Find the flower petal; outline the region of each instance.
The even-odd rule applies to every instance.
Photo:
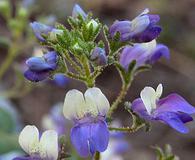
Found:
[[[72,15],[72,17],[76,18],[80,15],[79,14],[85,19],[87,16],[87,15],[83,10],[78,4],[75,4],[73,8]]]
[[[57,65],[57,53],[54,51],[49,51],[51,52],[46,52],[48,53],[44,54],[44,56],[43,56],[48,64],[49,65],[50,65],[53,70],[56,69]]]
[[[17,157],[13,159],[11,160],[32,160],[32,157]],[[33,160],[38,160],[40,159],[34,159]]]
[[[52,130],[48,130],[44,132],[41,137],[40,142],[40,154],[41,158],[45,158],[49,160],[57,160],[58,156],[58,136],[56,131]]]
[[[39,144],[39,133],[38,129],[34,126],[31,126],[29,125],[25,127],[21,132],[19,136],[19,143],[23,150],[30,155],[37,152],[38,150],[37,151]]]
[[[148,113],[144,105],[142,100],[140,99],[142,98],[137,98],[139,99],[136,99],[132,102],[131,109],[136,113],[142,118],[148,120],[152,119],[151,118],[151,117]]]
[[[158,44],[156,47],[156,48],[153,53],[151,57],[150,62],[151,63],[153,64],[154,63],[162,57],[166,58],[167,59],[171,58],[170,57],[170,53],[168,47],[162,44]]]
[[[30,24],[31,28],[32,28],[35,35],[37,39],[41,41],[42,42],[46,41],[45,40],[42,36],[42,34],[48,34],[53,28],[53,27],[45,25],[41,23],[35,22],[31,23]]]
[[[64,115],[66,118],[71,120],[72,119],[78,119],[83,117],[85,113],[86,109],[86,105],[83,95],[83,93],[75,89],[68,91],[65,97],[63,111]]]
[[[100,114],[98,115],[104,116],[106,115],[110,107],[109,101],[107,99],[104,94],[103,94],[99,88],[93,87],[95,88],[90,88],[84,93],[86,94],[84,94],[87,107],[86,109],[91,111],[89,112],[93,114],[95,115]]]
[[[43,58],[39,57],[33,57],[29,58],[26,62],[27,65],[31,71],[38,71],[51,70],[52,69],[50,65],[47,64]]]
[[[49,78],[49,72],[48,71],[38,72],[34,72],[30,70],[28,70],[24,72],[24,74],[25,78],[29,80],[30,81],[34,82],[38,82],[43,80],[47,78],[48,76]]]
[[[156,97],[156,93],[155,90],[151,87],[146,87],[141,91],[140,96],[148,113],[151,114],[153,108],[154,110],[156,107],[156,99],[157,101]]]
[[[159,35],[161,31],[162,30],[160,26],[154,25],[150,25],[152,26],[148,26],[144,31],[139,34],[134,35],[132,38],[134,41],[138,43],[149,42],[157,38]]]
[[[195,113],[195,107],[194,107],[191,105],[184,99],[179,95],[177,94],[170,94],[170,95],[160,100],[159,99],[158,106],[155,112],[157,113],[166,112],[181,112],[189,114],[191,114]]]
[[[78,125],[74,127],[71,130],[71,141],[74,146],[79,154],[79,155],[83,157],[87,157],[89,154],[89,141],[90,133],[91,129],[90,131],[90,126],[88,125],[84,125],[80,126]]]
[[[155,119],[158,120],[160,120],[164,122],[176,130],[181,133],[185,133],[184,134],[189,132],[189,130],[184,124],[180,118],[176,113],[170,112],[163,112],[165,113],[161,113],[157,115]]]
[[[97,122],[92,124],[91,129],[90,146],[91,149],[91,146],[94,146],[94,151],[97,151],[102,152],[106,150],[108,145],[109,139],[109,131],[107,125],[105,121],[100,120]]]

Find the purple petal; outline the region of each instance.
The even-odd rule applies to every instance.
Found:
[[[128,69],[129,64],[134,60],[136,60],[136,65],[137,67],[140,66],[144,65],[148,58],[148,55],[144,53],[147,53],[145,49],[141,47],[143,46],[140,45],[138,44],[132,47],[131,46],[129,47],[125,47],[122,52],[120,56],[120,64],[126,69]]]
[[[48,64],[49,65],[51,66],[53,70],[56,69],[57,65],[57,57],[58,59],[57,54],[55,51],[51,51],[46,54],[43,55],[45,56],[43,56]]]
[[[185,123],[192,121],[193,121],[193,118],[187,114],[185,113],[177,113],[177,114],[182,122]]]
[[[30,24],[31,28],[32,28],[35,35],[37,39],[41,41],[42,42],[46,41],[45,40],[42,36],[42,34],[48,34],[51,30],[52,32],[53,27],[45,25],[41,23],[35,22],[31,23]]]
[[[75,4],[73,8],[72,15],[72,17],[77,18],[79,14],[85,19],[87,18],[87,15],[83,10],[78,4]]]
[[[59,87],[63,87],[66,86],[69,81],[69,79],[63,74],[55,74],[54,77],[54,81]]]
[[[157,38],[159,35],[162,29],[161,28],[161,27],[154,25],[150,25],[145,31],[139,34],[133,36],[132,38],[135,42],[140,43],[144,42],[148,42],[152,41],[152,40]]]
[[[99,120],[101,121],[96,122],[98,123],[93,123],[91,127],[92,135],[91,133],[91,138],[90,140],[92,144],[93,142],[95,147],[95,151],[97,151],[102,152],[106,150],[108,145],[109,139],[109,131],[107,125],[105,121]]]
[[[166,58],[167,59],[171,58],[170,57],[170,53],[168,47],[162,44],[158,44],[156,47],[155,51],[153,53],[149,63],[154,63],[162,57],[162,56]]]
[[[107,63],[107,59],[105,49],[98,47],[96,47],[93,51],[90,58],[91,60],[96,62],[98,66],[99,65],[106,65]]]
[[[146,120],[151,120],[152,118],[152,116],[148,114],[148,113],[141,99],[142,98],[138,98],[136,99],[132,102],[131,109],[136,113],[142,118]]]
[[[100,120],[96,121],[98,122],[93,122],[81,124],[77,124],[76,126],[72,128],[71,133],[71,140],[78,153],[83,157],[86,157],[90,155],[91,152],[92,156],[95,152],[96,151],[102,152],[105,151],[108,145],[109,137],[109,132],[107,126],[107,125],[104,121]]]
[[[158,101],[158,106],[156,110],[155,109],[155,113],[158,113],[156,114],[163,112],[182,112],[184,113],[191,114],[195,113],[195,108],[191,105],[183,98],[180,95],[176,94],[170,94],[170,95]]]
[[[120,38],[121,41],[126,41],[128,40],[131,33],[130,34],[131,28],[131,22],[129,21],[118,21],[114,22],[114,24],[109,28],[109,32],[112,38],[113,38],[116,33],[119,32],[121,37]]]
[[[88,157],[89,155],[89,149],[88,142],[90,135],[90,125],[85,125],[79,126],[80,125],[73,127],[71,130],[71,141],[74,146],[79,154],[80,156],[84,157]]]
[[[29,58],[26,62],[27,65],[31,71],[39,71],[50,70],[53,68],[51,66],[47,64],[43,58],[39,57],[33,57]]]
[[[34,82],[38,82],[43,80],[47,78],[49,76],[49,72],[48,71],[38,72],[34,72],[30,70],[28,70],[24,72],[24,74],[25,78],[26,78],[30,81]]]
[[[167,124],[171,127],[178,131],[178,132],[183,133],[184,133],[184,134],[189,132],[189,130],[184,124],[180,118],[176,113],[170,112],[163,112],[165,113],[161,113],[157,115],[155,119],[158,120],[160,120]]]
[[[150,21],[150,25],[155,25],[158,21],[159,23],[160,18],[160,17],[161,16],[157,15],[148,14]]]

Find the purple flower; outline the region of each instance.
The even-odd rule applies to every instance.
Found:
[[[41,81],[45,79],[49,76],[51,71],[54,71],[57,67],[57,53],[55,51],[51,51],[46,54],[43,55],[43,57],[32,57],[27,60],[26,63],[28,67],[28,69],[29,70],[25,71],[24,76],[29,80],[33,82],[36,82]]]
[[[161,83],[157,88],[156,91],[151,87],[146,87],[142,90],[140,96],[142,97],[133,101],[132,106],[132,110],[136,113],[142,118],[146,120],[155,121],[159,121],[163,122],[171,127],[181,133],[188,133],[189,129],[183,124],[191,121],[194,119],[189,115],[195,113],[195,108],[179,95],[174,93],[164,98],[160,99],[162,92],[163,88]]]
[[[58,73],[54,75],[54,79],[53,80],[57,86],[62,87],[66,86],[68,84],[69,80],[70,79],[63,74]]]
[[[80,14],[83,18],[84,19],[86,19],[87,15],[81,7],[77,4],[75,4],[73,8],[72,15],[73,18],[77,18]]]
[[[161,27],[157,26],[156,24],[160,19],[161,18],[157,15],[154,15],[148,14],[149,10],[147,9],[145,9],[141,14],[131,21],[126,20],[122,21],[115,21],[113,25],[110,27],[109,31],[112,38],[113,38],[118,31],[120,34],[120,41],[133,41],[138,43],[147,42],[148,42],[158,37],[161,31]]]
[[[96,47],[92,52],[90,59],[93,61],[94,61],[98,64],[96,65],[106,65],[107,63],[107,59],[105,49],[98,47]]]
[[[47,35],[49,34],[51,39],[56,39],[56,34],[62,34],[63,32],[62,30],[54,28],[55,27],[50,26],[37,22],[34,22],[30,23],[30,25],[37,39],[42,42],[45,42],[45,40],[43,36],[41,35],[43,34]]]
[[[93,87],[95,88],[90,88],[86,91],[84,95],[83,94],[83,93],[77,90],[70,90],[66,95],[64,103],[64,115],[66,118],[74,121],[74,126],[71,130],[71,141],[74,146],[79,154],[83,157],[87,157],[91,154],[92,155],[97,151],[101,152],[105,151],[108,145],[109,137],[109,131],[106,122],[105,118],[108,111],[110,107],[110,105],[107,99],[100,89]]]
[[[30,25],[37,39],[42,42],[45,42],[45,40],[42,35],[43,34],[47,34],[52,31],[53,27],[49,26],[46,25],[38,22],[33,22],[31,23],[30,24]]]
[[[129,64],[134,60],[136,60],[136,67],[138,67],[142,66],[146,64],[152,64],[154,63],[162,57],[164,57],[167,59],[169,59],[170,53],[169,54],[169,50],[166,45],[160,44],[156,44],[156,40],[153,40],[153,41],[146,43],[136,44],[133,46],[128,46],[124,48],[120,56],[120,64],[126,69],[128,69]]]

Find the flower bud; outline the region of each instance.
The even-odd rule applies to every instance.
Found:
[[[97,22],[93,19],[87,24],[87,26],[88,30],[92,24],[93,30],[94,32],[98,27],[99,26]]]
[[[90,58],[93,62],[94,60],[96,64],[99,65],[106,65],[107,63],[107,59],[105,51],[106,50],[99,47],[96,47],[93,51]]]

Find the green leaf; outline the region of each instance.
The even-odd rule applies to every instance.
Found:
[[[0,154],[2,154],[15,150],[19,150],[20,148],[18,142],[18,136],[14,134],[9,134],[4,132],[0,130],[0,138],[1,136],[0,141]]]
[[[0,109],[0,130],[5,132],[9,133],[13,131],[14,131],[15,125],[15,124],[11,116],[8,112],[1,108]]]

